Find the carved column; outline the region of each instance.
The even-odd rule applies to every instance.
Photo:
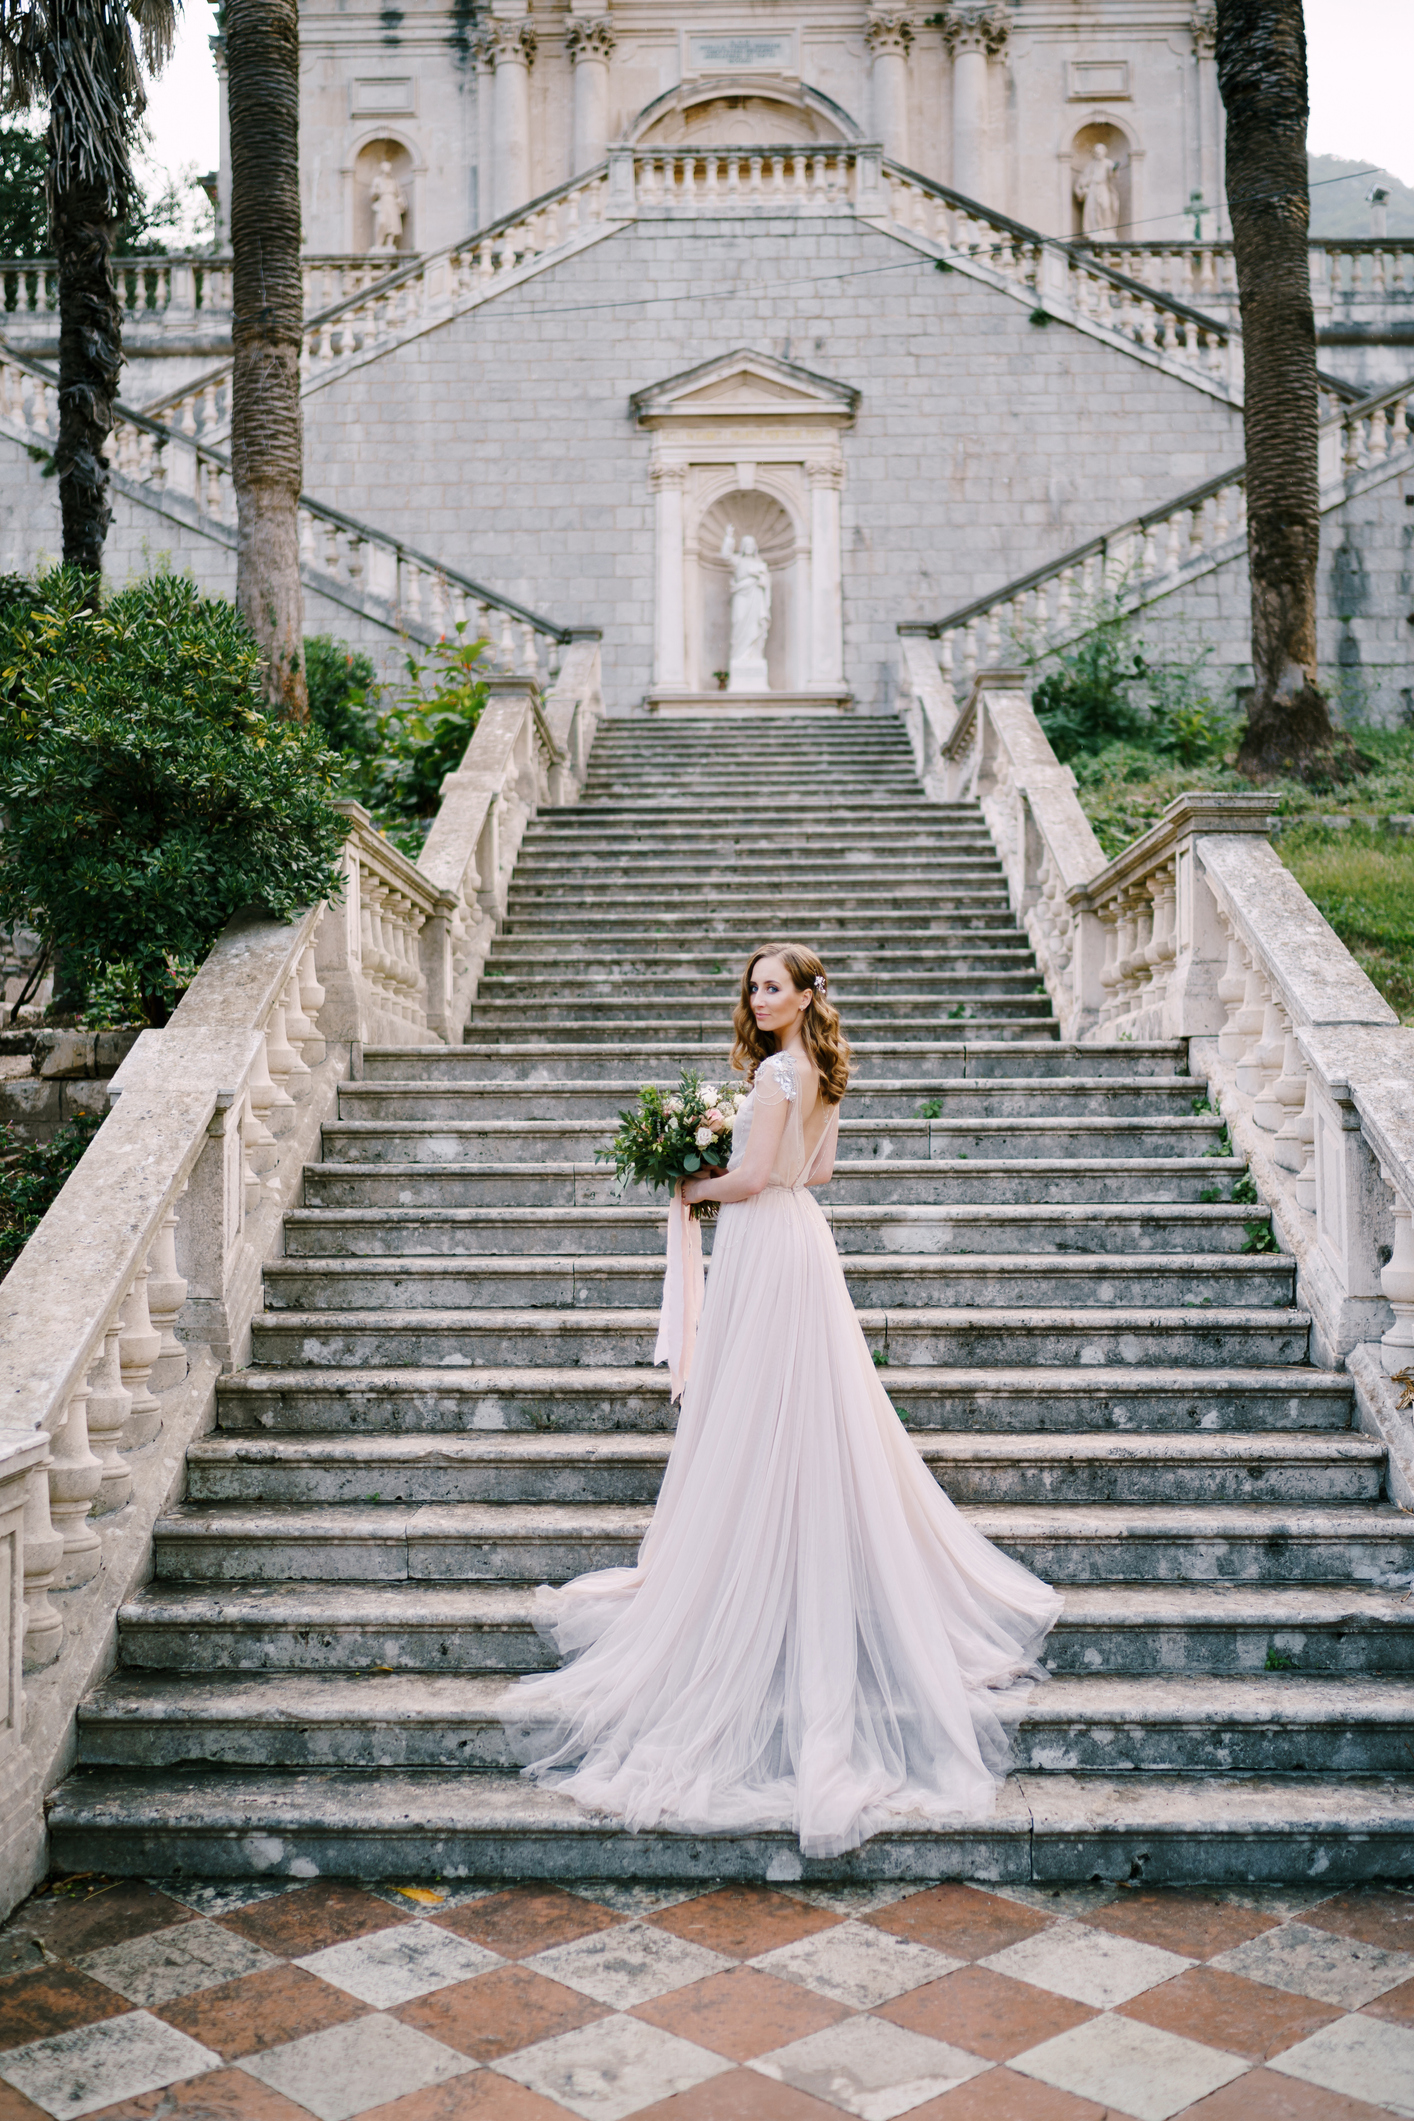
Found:
[[[989,87],[988,60],[1004,51],[1009,33],[1009,17],[1005,8],[988,0],[988,4],[958,4],[947,9],[942,32],[953,61],[953,131],[952,188],[984,204],[992,188],[988,160]]]
[[[486,46],[494,65],[494,220],[504,219],[525,205],[531,196],[529,71],[537,45],[534,25],[527,19],[519,21],[494,21],[485,28]]]
[[[566,46],[573,68],[573,117],[572,174],[578,175],[605,159],[608,145],[608,91],[609,61],[616,42],[608,13],[593,19],[574,19],[567,25]]]
[[[1223,132],[1223,118],[1215,58],[1216,10],[1213,0],[1197,0],[1191,20],[1196,79],[1195,103],[1197,162],[1197,180],[1206,212],[1205,235],[1218,237],[1225,228],[1224,179],[1220,161]]]
[[[655,689],[685,689],[684,556],[683,494],[688,470],[683,465],[657,464],[649,472],[656,496],[656,560]]]
[[[885,6],[871,9],[864,35],[871,57],[872,112],[875,137],[881,141],[886,157],[909,166],[907,60],[914,33],[911,18],[905,9]]]
[[[843,482],[843,466],[837,459],[807,461],[805,468],[810,489],[811,507],[811,640],[809,682],[812,688],[825,689],[843,686],[840,494]]]

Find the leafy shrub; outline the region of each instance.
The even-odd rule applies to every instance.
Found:
[[[61,1128],[48,1143],[24,1143],[7,1124],[0,1123],[0,1278],[11,1269],[28,1239],[58,1195],[102,1123],[100,1115],[83,1115]]]
[[[485,639],[469,636],[464,622],[421,657],[408,656],[402,683],[389,689],[378,687],[370,660],[323,636],[305,642],[312,718],[341,757],[340,794],[361,802],[393,842],[415,857],[440,804],[442,780],[459,766],[485,706]]]
[[[37,583],[34,600],[0,609],[0,921],[24,919],[63,955],[70,979],[86,986],[106,978],[136,993],[147,1021],[165,1023],[189,968],[204,957],[232,912],[253,904],[280,918],[338,890],[335,861],[347,825],[329,805],[337,762],[315,733],[267,716],[260,701],[257,645],[231,604],[202,597],[188,579],[161,574],[100,603],[83,575],[59,568]]]
[[[315,636],[304,639],[305,663],[311,725],[316,728],[329,748],[343,755],[365,756],[377,747],[373,729],[373,712],[378,690],[374,665],[370,657],[329,636]]]
[[[1132,688],[1146,676],[1142,659],[1121,622],[1102,623],[1054,658],[1054,666],[1033,691],[1033,710],[1058,757],[1064,762],[1117,740],[1141,740],[1146,733],[1147,716],[1132,697]]]

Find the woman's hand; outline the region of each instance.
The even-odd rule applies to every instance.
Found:
[[[694,1175],[683,1180],[681,1190],[684,1203],[691,1206],[714,1197],[709,1189],[715,1174],[706,1173]]]

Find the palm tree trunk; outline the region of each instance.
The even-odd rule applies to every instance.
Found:
[[[273,708],[292,720],[308,720],[297,514],[302,481],[302,415],[299,370],[302,328],[298,146],[299,45],[297,0],[227,0],[225,25],[232,173],[231,228],[233,259],[233,388],[232,461],[238,511],[237,600],[267,660],[267,695]]]
[[[60,328],[59,369],[59,430],[55,458],[61,508],[63,561],[97,577],[111,515],[105,445],[113,423],[113,406],[122,360],[121,313],[109,266],[116,224],[109,214],[109,200],[102,185],[77,185],[54,196],[51,220],[58,265]]]
[[[1226,185],[1232,224],[1244,349],[1248,532],[1254,684],[1237,764],[1256,778],[1330,770],[1334,734],[1317,673],[1316,586],[1320,534],[1316,344],[1309,274],[1306,55],[1301,0],[1217,0],[1216,57],[1226,120]]]

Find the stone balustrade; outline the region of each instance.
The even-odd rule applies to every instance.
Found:
[[[1032,662],[1082,636],[1092,624],[1098,607],[1117,613],[1135,610],[1234,557],[1246,547],[1245,465],[1238,465],[1151,512],[1123,524],[936,621],[908,621],[898,627],[902,639],[932,641],[948,725],[977,673],[1004,660]],[[1320,429],[1321,508],[1331,509],[1414,452],[1410,429],[1414,410],[1414,383],[1406,383],[1329,411]],[[916,673],[907,679],[910,690],[921,680]]]
[[[1087,1041],[1187,1040],[1191,1071],[1208,1089],[1273,1214],[1277,1237],[1298,1262],[1298,1301],[1312,1314],[1312,1359],[1352,1370],[1362,1419],[1389,1447],[1391,1493],[1414,1507],[1414,1422],[1389,1383],[1395,1373],[1414,1375],[1414,1040],[1278,857],[1269,840],[1269,802],[1262,794],[1187,793],[1171,804],[1158,824],[1108,863],[1080,806],[1072,773],[1058,762],[1028,702],[1022,672],[980,672],[954,717],[938,685],[928,704],[926,669],[904,685],[906,725],[935,800],[978,799],[999,848],[1013,910],[1027,933],[1065,1038]]]
[[[1318,324],[1349,316],[1370,323],[1408,314],[1414,295],[1414,239],[1405,237],[1319,238],[1310,243],[1310,266],[1313,303]],[[1100,242],[1093,244],[1093,255],[1110,268],[1152,286],[1173,297],[1222,316],[1237,314],[1238,292],[1234,255],[1230,240]]]
[[[228,256],[191,252],[155,256],[114,256],[111,265],[126,332],[151,325],[180,338],[197,322],[210,322],[228,337],[232,304],[233,260]],[[59,300],[57,261],[47,258],[34,260],[0,259],[0,329],[23,345],[26,327],[41,323],[46,339],[57,331]],[[389,262],[384,255],[309,255],[301,260],[304,312],[312,316],[360,295],[389,275]],[[411,260],[398,257],[394,270],[405,268]]]

